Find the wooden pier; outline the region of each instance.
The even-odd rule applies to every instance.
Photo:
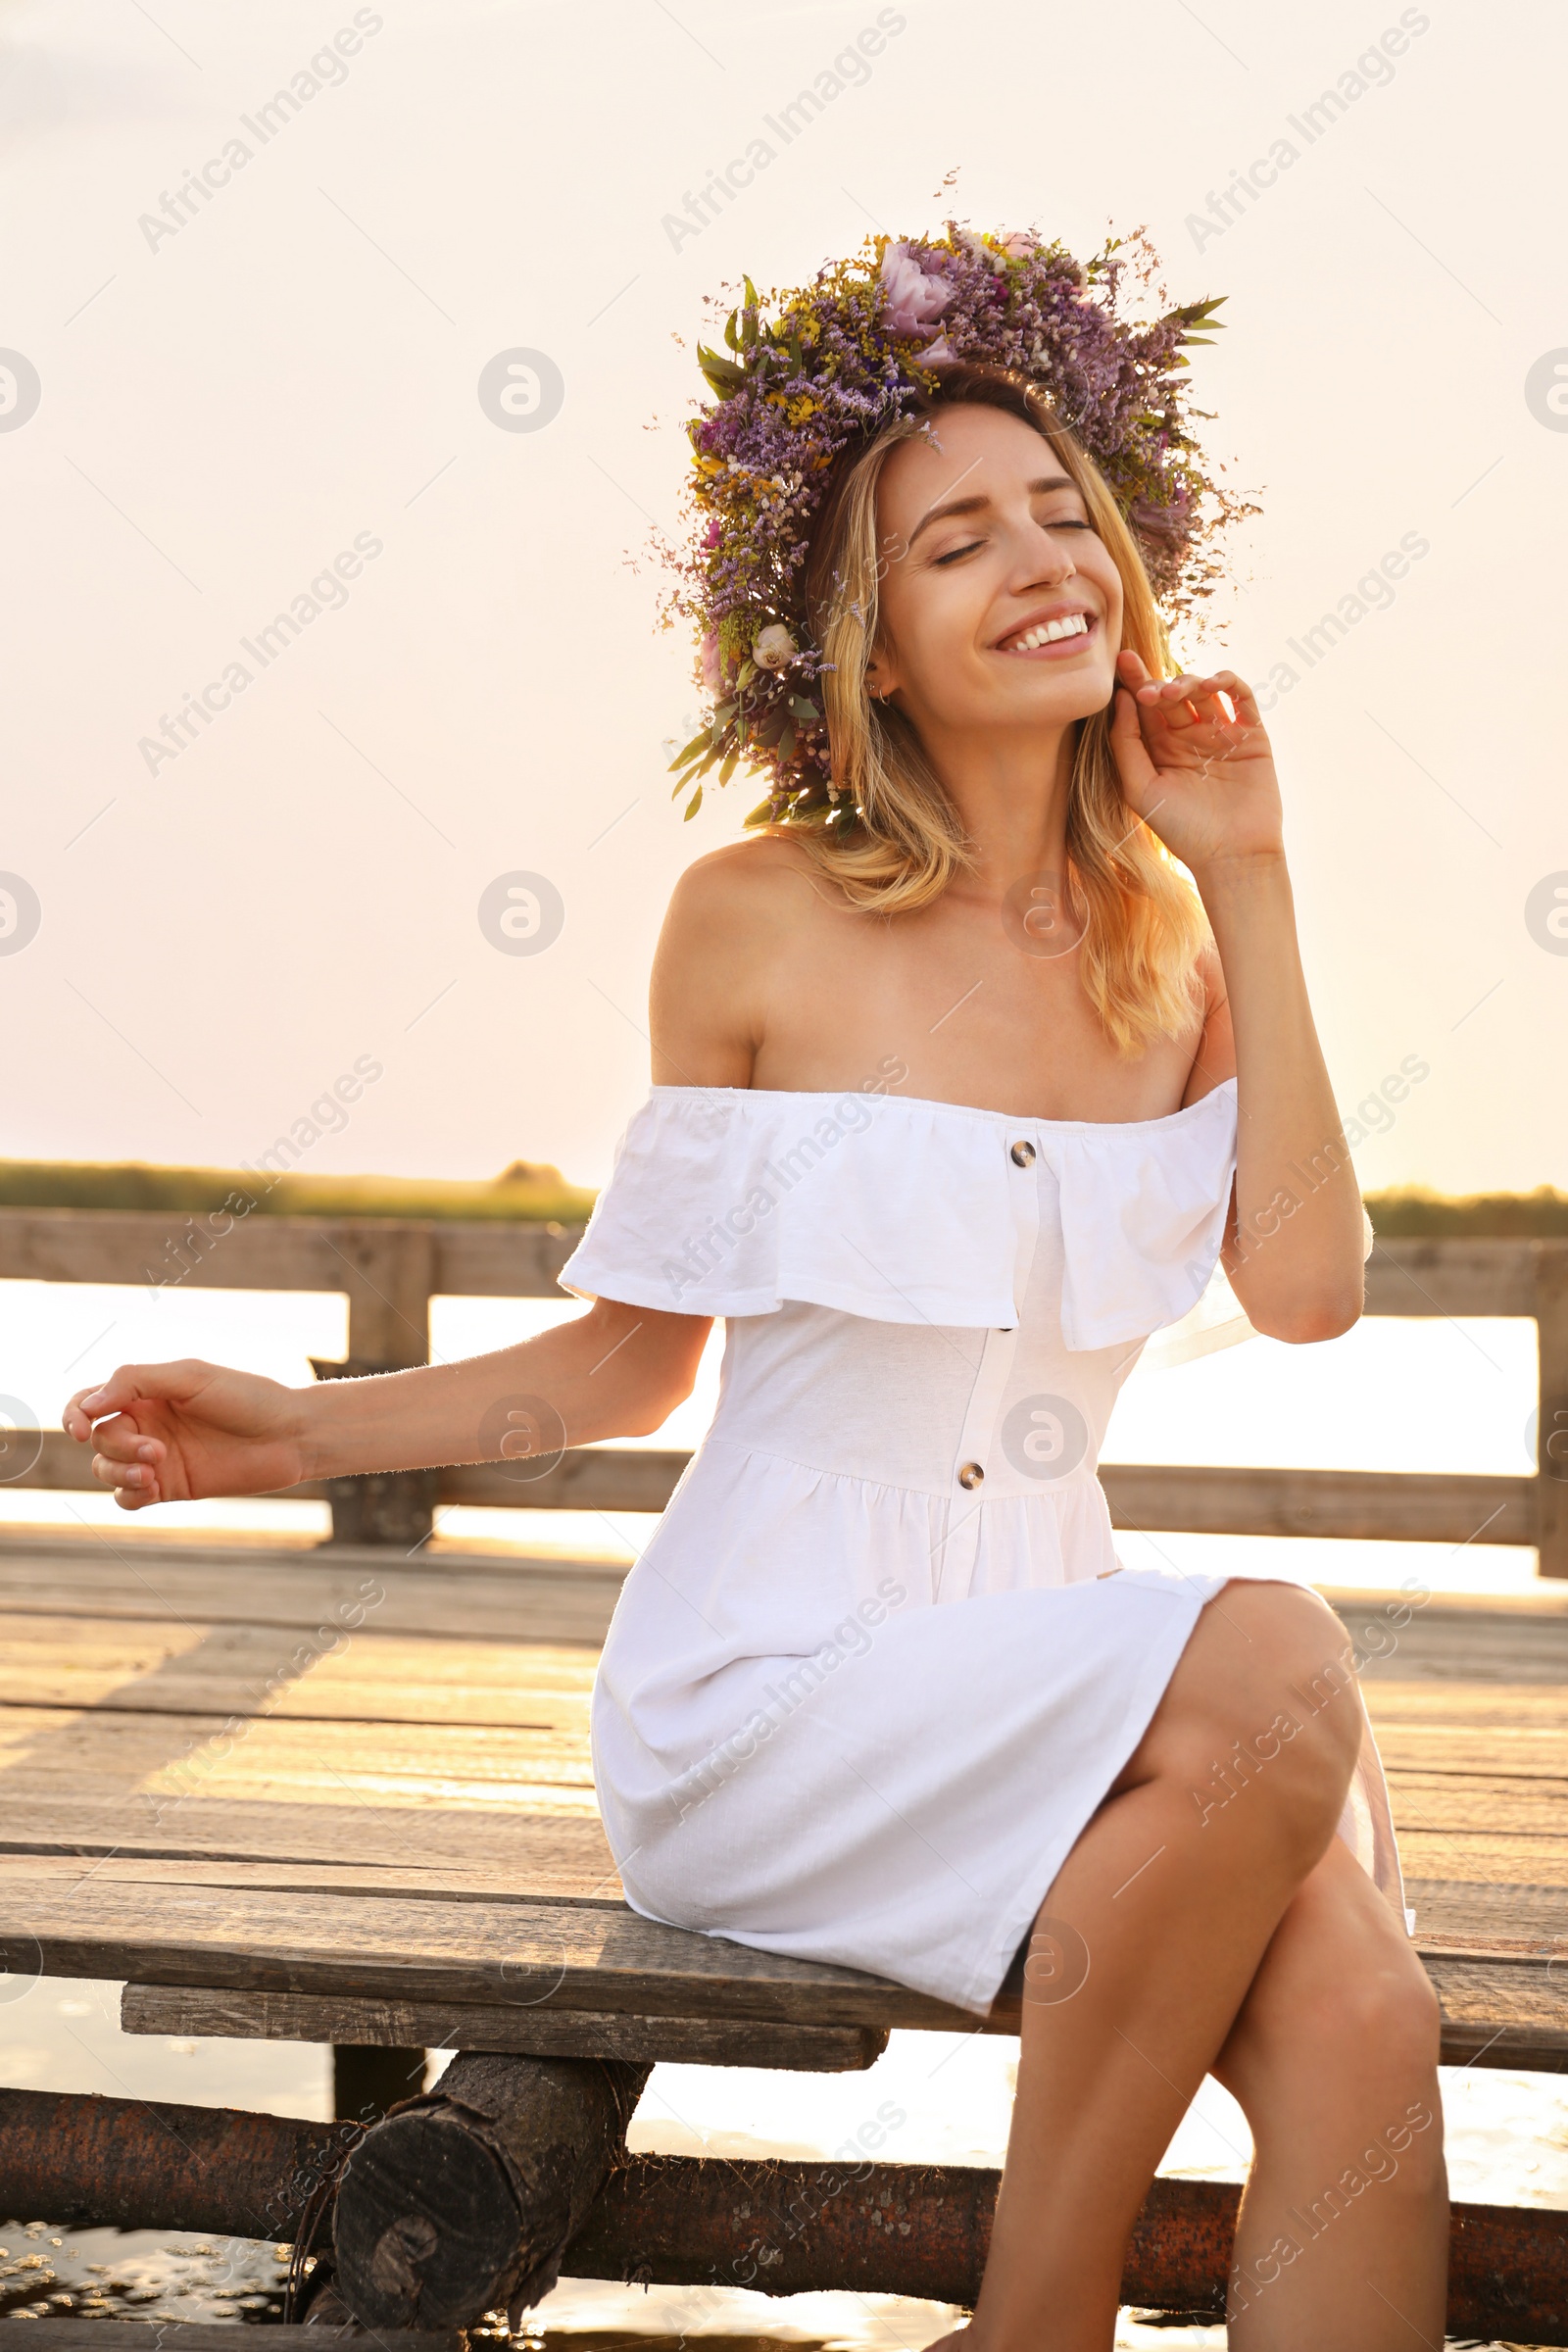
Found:
[[[639,1920],[623,1903],[594,1804],[585,1729],[589,1685],[620,1572],[475,1557],[412,1561],[378,1546],[284,1551],[151,1544],[142,1533],[116,1543],[10,1539],[0,1553],[0,1944],[9,1970],[124,1980],[123,2022],[131,2032],[291,2038],[386,2053],[394,2097],[418,2089],[416,2053],[434,2046],[529,2062],[607,2060],[635,2082],[655,2059],[840,2072],[872,2064],[891,2028],[970,2031],[968,2015],[858,1972],[795,1963]],[[1564,1841],[1568,1593],[1548,1588],[1520,1601],[1429,1600],[1396,1625],[1386,1595],[1344,1603],[1389,1774],[1420,1948],[1443,2000],[1446,2062],[1568,2072],[1568,1845]],[[601,2213],[587,2243],[685,2279],[707,2262],[738,2283],[836,2283],[824,2220],[770,2279],[751,2241],[768,2230],[766,2203],[732,2229],[703,2210],[691,2170],[692,2243],[648,2254],[657,2165],[640,2214],[618,2173],[616,2235]],[[889,2246],[879,2276],[889,2291],[959,2293],[980,2243],[971,2228],[963,2251],[915,2271]],[[376,2324],[459,2326],[490,2305],[430,2307],[415,2283]],[[25,2154],[0,2107],[0,2208],[27,2207]],[[1170,2228],[1214,2233],[1211,2189],[1169,2182]],[[1520,2341],[1568,2342],[1568,2242],[1564,2245],[1562,2332],[1530,2335],[1472,2305],[1475,2328]],[[38,2218],[107,2219],[108,2179],[77,2182],[75,2208]],[[263,2234],[290,2235],[280,2161]],[[127,2192],[150,2224],[151,2172],[138,2160]],[[1158,2302],[1158,2268],[1129,2278],[1129,2300]],[[1016,2031],[1016,2011],[1002,2003],[988,2030]],[[1537,2236],[1563,2217],[1520,2215]]]
[[[334,2244],[346,2307],[378,2330],[457,2330],[570,2273],[795,2290],[837,2285],[968,2301],[982,2265],[996,2177],[967,2167],[706,2166],[688,2159],[624,2159],[621,2131],[651,2064],[662,2060],[843,2072],[872,2065],[890,2030],[971,2031],[970,2016],[859,1972],[792,1962],[641,1920],[624,1904],[594,1802],[587,1742],[588,1690],[621,1570],[420,1549],[408,1490],[351,1520],[405,1539],[292,1549],[158,1541],[150,1523],[82,1540],[16,1533],[0,1542],[0,1954],[10,1972],[122,1980],[127,2030],[332,2043],[343,2130],[215,2112],[185,2127],[144,2104],[0,2092],[0,2208],[55,2221],[194,2226]],[[1341,1598],[1387,1766],[1422,1957],[1440,1991],[1446,2063],[1568,2072],[1567,1589],[1548,1582],[1519,1600]],[[1372,1268],[1375,1312],[1536,1313],[1542,1326],[1542,1473],[1532,1480],[1106,1468],[1119,1524],[1536,1543],[1556,1573],[1568,1568],[1555,1439],[1568,1425],[1562,1281],[1568,1245],[1405,1244]],[[349,1290],[352,1354],[375,1362],[423,1360],[432,1292],[544,1293],[573,1237],[509,1230],[444,1231],[257,1218],[189,1259],[192,1281]],[[1455,2219],[1451,2329],[1568,2346],[1568,2215],[1471,2206]],[[1158,2182],[1131,2247],[1124,2298],[1143,2307],[1214,2312],[1223,2287],[1236,2192],[1213,2183]],[[0,1211],[0,1273],[137,1280],[165,1219]],[[502,1467],[441,1473],[435,1490],[462,1500],[659,1508],[682,1457],[590,1448],[520,1488]],[[20,1484],[78,1486],[85,1453],[41,1436],[19,1444]],[[462,2052],[436,2091],[376,2120],[418,2084],[422,2051]],[[1016,2032],[1017,2009],[1001,2001],[987,2030]]]

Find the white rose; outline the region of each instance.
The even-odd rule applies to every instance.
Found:
[[[795,657],[799,649],[788,628],[780,623],[771,623],[760,630],[753,644],[752,653],[754,662],[760,667],[771,671],[783,669]]]

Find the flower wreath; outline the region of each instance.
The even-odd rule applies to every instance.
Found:
[[[1208,341],[1222,296],[1176,309],[1140,327],[1117,316],[1124,271],[1152,284],[1156,263],[1143,236],[1110,240],[1085,263],[1031,233],[976,234],[950,222],[946,236],[908,241],[870,237],[858,255],[822,269],[810,285],[760,298],[749,277],[722,329],[724,352],[698,345],[698,361],[712,397],[689,422],[691,538],[686,551],[659,550],[677,577],[665,600],[665,626],[678,616],[699,629],[698,681],[711,701],[708,722],[669,765],[694,816],[710,771],[724,785],[742,760],[768,776],[768,796],[744,821],[853,824],[856,813],[832,786],[819,679],[825,662],[808,628],[804,592],[811,523],[839,454],[914,409],[918,396],[937,388],[943,364],[979,362],[1013,369],[1041,387],[1104,476],[1140,545],[1155,593],[1172,618],[1211,592],[1220,567],[1206,548],[1215,531],[1252,508],[1209,478],[1188,420],[1204,416],[1184,398],[1185,345]]]

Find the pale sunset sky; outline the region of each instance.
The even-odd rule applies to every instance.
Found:
[[[0,871],[23,878],[0,947],[7,1154],[220,1163],[255,1158],[357,1059],[383,1071],[307,1166],[484,1177],[522,1155],[597,1183],[647,1078],[644,989],[662,904],[684,862],[733,836],[757,793],[741,778],[682,826],[663,761],[696,723],[689,646],[655,629],[656,572],[626,561],[677,515],[703,296],[749,271],[760,286],[795,284],[874,230],[1034,226],[1080,251],[1147,222],[1174,301],[1226,294],[1225,332],[1196,359],[1210,446],[1263,512],[1232,544],[1236,575],[1207,647],[1271,688],[1309,975],[1342,1109],[1414,1058],[1429,1070],[1357,1155],[1363,1183],[1519,1188],[1568,1180],[1568,1110],[1557,1073],[1568,969],[1553,878],[1568,882],[1558,662],[1568,419],[1568,327],[1557,250],[1562,13],[1338,0],[1306,13],[1235,0],[1143,0],[1078,13],[951,0],[522,5],[519,0],[292,0],[221,10],[207,0],[14,0],[0,10],[7,282],[0,331],[7,662]],[[516,871],[543,876],[560,902],[561,935],[534,956],[499,954],[479,922],[486,889]],[[544,355],[549,421],[503,430],[486,368],[515,350]],[[252,678],[174,757],[140,748],[238,660]],[[257,633],[303,596],[321,611],[263,664]],[[1306,636],[1332,611],[1357,615],[1327,651]]]

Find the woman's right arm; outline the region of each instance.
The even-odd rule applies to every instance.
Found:
[[[600,1299],[582,1316],[514,1348],[454,1363],[297,1388],[194,1360],[119,1370],[105,1383],[73,1396],[62,1419],[68,1435],[95,1446],[94,1474],[129,1511],[162,1501],[277,1492],[304,1481],[342,1475],[530,1456],[610,1437],[651,1435],[691,1390],[710,1320]]]
[[[516,1348],[459,1362],[298,1389],[197,1361],[126,1368],[72,1398],[63,1417],[69,1435],[95,1446],[94,1474],[129,1511],[161,1501],[277,1492],[304,1481],[368,1472],[526,1457],[606,1438],[652,1434],[690,1392],[711,1319],[599,1300],[583,1315]],[[800,921],[806,881],[795,846],[760,838],[708,854],[679,879],[663,928],[652,978],[650,1016],[656,1084],[749,1087],[781,952]]]

